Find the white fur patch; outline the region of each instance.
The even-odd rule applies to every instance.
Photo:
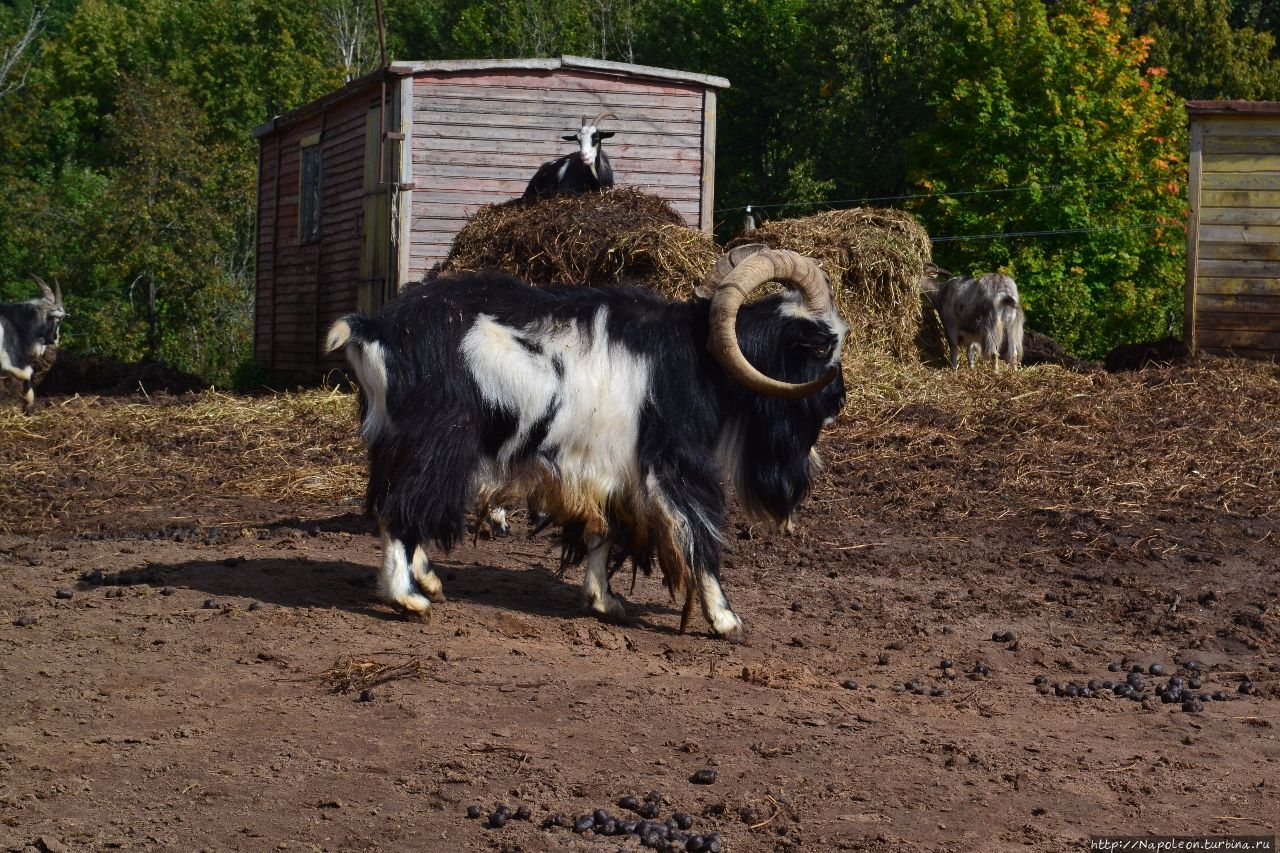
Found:
[[[480,315],[462,341],[463,358],[486,402],[518,414],[516,433],[499,449],[492,474],[503,480],[510,472],[505,470],[536,424],[556,406],[542,447],[555,447],[559,474],[600,504],[638,482],[637,448],[640,413],[650,390],[649,362],[607,337],[607,309],[601,307],[593,317],[590,335],[573,320],[555,325],[535,324],[523,330],[503,325],[490,315]],[[517,341],[518,336],[542,349],[535,353]],[[563,376],[558,376],[553,362],[558,359],[563,366]]]
[[[356,373],[358,381],[366,397],[367,409],[362,429],[363,435],[366,441],[371,441],[381,434],[390,424],[387,409],[387,396],[388,380],[384,350],[379,342],[373,341],[351,346],[347,349],[348,359]]]

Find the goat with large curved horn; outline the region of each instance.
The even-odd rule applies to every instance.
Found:
[[[738,264],[716,285],[711,299],[708,349],[730,377],[745,387],[766,395],[789,399],[805,398],[819,391],[839,376],[840,366],[834,365],[820,378],[804,383],[790,383],[767,376],[750,363],[739,346],[736,328],[738,311],[753,290],[768,281],[777,281],[797,291],[800,295],[806,310],[814,316],[827,316],[833,309],[830,287],[825,275],[814,260],[788,250],[757,250]]]

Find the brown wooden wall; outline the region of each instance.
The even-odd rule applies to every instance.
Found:
[[[1211,352],[1263,357],[1280,356],[1280,115],[1192,115],[1191,123],[1190,213],[1188,227],[1188,272],[1185,329],[1188,345]]]
[[[255,305],[255,357],[274,377],[311,377],[320,369],[340,363],[332,358],[321,359],[320,350],[327,327],[343,314],[355,310],[361,257],[361,212],[364,189],[364,157],[367,111],[378,102],[375,88],[260,138],[257,285]],[[323,151],[323,166],[320,240],[304,244],[299,241],[299,182],[301,142],[318,134]]]
[[[539,165],[575,149],[559,137],[576,131],[584,114],[590,118],[606,108],[619,116],[604,123],[618,134],[604,143],[618,185],[633,185],[668,199],[692,227],[704,227],[704,185],[710,202],[711,181],[704,182],[704,112],[714,121],[714,92],[696,84],[628,79],[570,69],[550,71],[520,70],[420,73],[414,77],[411,137],[413,182],[411,239],[407,280],[416,280],[447,254],[452,239],[479,206],[519,197]]]

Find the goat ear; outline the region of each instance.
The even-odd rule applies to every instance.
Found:
[[[576,134],[572,135],[565,135],[560,138],[566,141],[576,141],[578,138]]]
[[[606,139],[611,137],[615,135],[615,132],[609,131],[602,131],[598,132],[598,136],[602,139]]]

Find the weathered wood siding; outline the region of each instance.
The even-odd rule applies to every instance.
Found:
[[[1263,357],[1280,356],[1280,116],[1193,115],[1191,121],[1188,242],[1188,278],[1185,329],[1188,345],[1211,352]]]
[[[698,85],[622,78],[562,68],[556,71],[498,70],[417,74],[414,79],[413,114],[411,133],[413,185],[408,280],[416,280],[446,255],[453,238],[477,207],[521,196],[529,179],[541,164],[574,149],[559,137],[576,131],[582,118],[607,109],[618,116],[605,124],[618,134],[604,144],[618,184],[636,186],[668,199],[692,227],[708,226],[712,184],[704,170],[704,115],[708,97],[713,115],[715,94]]]
[[[260,139],[258,224],[257,289],[255,304],[255,357],[275,377],[306,377],[338,361],[320,356],[325,331],[335,319],[355,309],[361,258],[361,221],[364,186],[364,149],[368,108],[376,102],[377,90],[358,95]],[[318,136],[323,153],[319,241],[302,243],[299,234],[299,197],[302,142]]]

